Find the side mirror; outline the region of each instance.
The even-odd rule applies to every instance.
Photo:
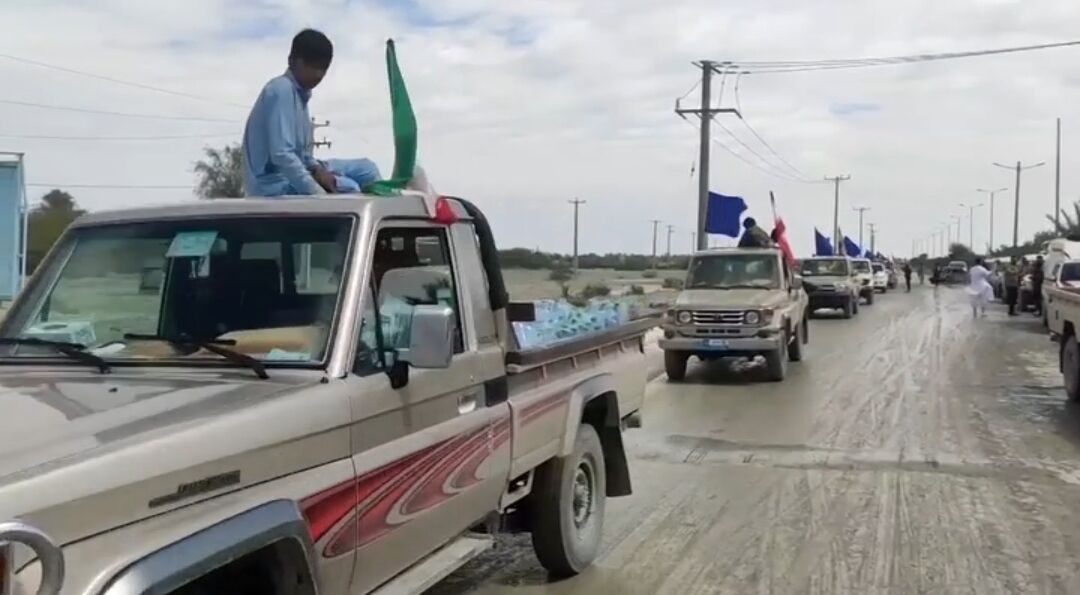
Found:
[[[792,277],[791,285],[792,289],[798,290],[803,288],[803,278],[797,275]]]
[[[398,361],[406,362],[412,367],[420,369],[444,369],[450,366],[454,348],[454,314],[451,308],[440,305],[419,305],[414,308],[411,316],[409,349],[399,350]]]

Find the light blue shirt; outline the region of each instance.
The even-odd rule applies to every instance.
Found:
[[[312,92],[301,87],[287,71],[266,84],[255,103],[246,123],[243,141],[245,176],[244,184],[245,194],[249,196],[279,196],[289,194],[323,194],[324,190],[314,179],[311,172],[316,163],[309,149],[312,127],[307,106]]]

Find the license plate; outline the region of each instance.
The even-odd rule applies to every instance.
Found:
[[[706,345],[711,348],[715,348],[724,349],[729,348],[730,344],[729,340],[723,339],[706,339]]]

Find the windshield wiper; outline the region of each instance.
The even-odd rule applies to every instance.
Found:
[[[86,346],[78,343],[71,343],[34,338],[0,338],[0,346],[30,346],[47,347],[74,360],[94,366],[103,374],[108,372],[110,368],[109,364],[102,358],[92,353],[85,351]]]
[[[269,378],[264,365],[257,359],[224,346],[229,345],[236,345],[236,340],[216,339],[201,340],[183,336],[175,337],[147,334],[128,333],[123,336],[124,340],[137,341],[161,341],[169,344],[179,351],[193,351],[201,348],[217,355],[231,362],[248,368],[255,372],[258,378],[265,380]]]

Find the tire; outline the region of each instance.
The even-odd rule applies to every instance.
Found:
[[[809,320],[809,315],[805,315],[803,321],[803,335],[802,333],[803,344],[808,344],[810,340],[810,334],[809,327],[810,329]]]
[[[783,381],[786,375],[789,353],[788,355],[789,337],[785,332],[779,348],[765,354],[767,376],[770,381],[777,382]]]
[[[596,431],[591,425],[581,424],[578,429],[573,452],[568,456],[554,459],[541,466],[535,477],[535,490],[532,497],[533,522],[532,539],[534,550],[541,564],[555,577],[568,577],[578,574],[590,565],[597,555],[600,547],[606,496],[605,465],[601,443]]]
[[[1075,402],[1080,402],[1080,343],[1078,343],[1075,335],[1069,335],[1062,346],[1061,353],[1061,366],[1066,393],[1070,401]]]
[[[788,356],[789,361],[794,362],[800,362],[803,358],[803,346],[805,342],[803,338],[804,326],[801,324],[796,327],[795,335],[789,343]]]
[[[856,297],[852,299],[852,310],[854,315],[858,315],[859,311],[859,301],[857,297]]]
[[[683,352],[675,351],[664,351],[664,357],[665,371],[670,381],[682,381],[685,376],[689,355]]]
[[[850,301],[846,302],[842,310],[844,319],[851,319],[854,315],[852,301],[848,300]]]
[[[866,300],[866,304],[869,305],[873,305],[874,303],[875,298],[875,294],[873,290],[871,290],[867,295]]]

